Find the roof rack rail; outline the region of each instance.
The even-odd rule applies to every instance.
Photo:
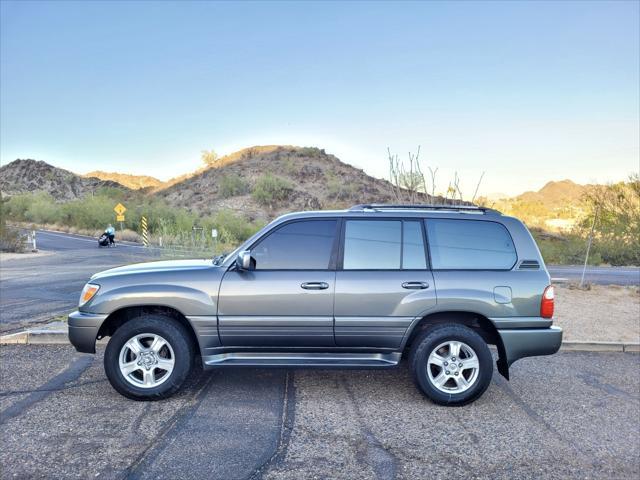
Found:
[[[480,212],[486,214],[500,214],[502,213],[494,209],[472,205],[454,205],[410,204],[359,204],[351,207],[348,211],[373,210],[434,210],[468,212]]]

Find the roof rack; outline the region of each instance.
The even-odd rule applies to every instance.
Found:
[[[489,208],[470,205],[442,205],[420,204],[359,204],[351,207],[348,211],[375,210],[373,211],[388,210],[424,210],[447,211],[452,211],[464,213],[477,212],[485,214],[502,214],[499,211]]]

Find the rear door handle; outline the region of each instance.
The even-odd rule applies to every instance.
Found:
[[[323,290],[328,288],[329,284],[325,282],[305,282],[301,284],[301,288],[309,290]]]
[[[409,289],[425,289],[429,287],[429,284],[426,282],[420,282],[414,281],[416,282],[406,282],[402,283],[402,288]]]

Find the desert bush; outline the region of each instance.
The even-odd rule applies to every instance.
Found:
[[[324,154],[326,154],[325,153],[324,149],[320,149],[316,147],[303,147],[298,151],[298,155],[302,157],[303,156],[311,157],[320,156]]]
[[[236,215],[231,210],[221,210],[212,217],[207,218],[203,223],[207,227],[207,231],[210,232],[212,228],[216,228],[219,233],[218,241],[223,244],[236,246],[248,238],[261,228],[261,225],[249,222],[245,219]]]
[[[200,246],[210,248],[213,244],[210,233],[212,228],[219,229],[219,237],[216,244],[228,249],[243,241],[259,229],[260,225],[247,221],[244,217],[227,210],[221,211],[212,216],[204,217],[181,208],[170,207],[164,200],[142,196],[126,199],[121,199],[121,193],[110,191],[101,191],[92,196],[64,203],[57,203],[48,194],[34,193],[14,196],[2,203],[2,219],[50,227],[57,230],[79,233],[94,236],[103,231],[107,224],[114,224],[118,230],[117,237],[123,240],[139,241],[141,230],[141,217],[145,216],[148,221],[148,231],[156,244],[159,236],[163,236],[163,241],[177,244],[194,243],[193,226],[204,227],[205,233],[198,241]],[[120,200],[127,206],[125,229],[119,230],[112,207]]]
[[[25,251],[25,242],[23,236],[17,231],[10,229],[6,229],[4,232],[0,233],[0,251],[5,252],[21,253]]]
[[[287,199],[293,190],[293,185],[286,179],[267,173],[258,179],[254,187],[252,194],[253,197],[258,203],[272,207],[278,202],[281,202]]]
[[[612,265],[640,265],[640,175],[634,174],[625,182],[607,185],[595,185],[591,187],[585,196],[585,200],[590,208],[591,214],[583,218],[578,227],[578,232],[586,237],[594,226],[594,236],[592,248],[600,252],[603,261]]]
[[[227,198],[244,194],[248,191],[248,185],[239,175],[235,174],[223,175],[220,181],[220,194],[223,198]]]

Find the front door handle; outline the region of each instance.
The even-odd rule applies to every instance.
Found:
[[[416,281],[412,282],[406,282],[402,283],[402,288],[409,289],[425,289],[429,287],[429,284],[426,282],[421,282]]]
[[[329,284],[325,282],[305,282],[301,284],[301,288],[309,290],[323,290],[328,288]]]

